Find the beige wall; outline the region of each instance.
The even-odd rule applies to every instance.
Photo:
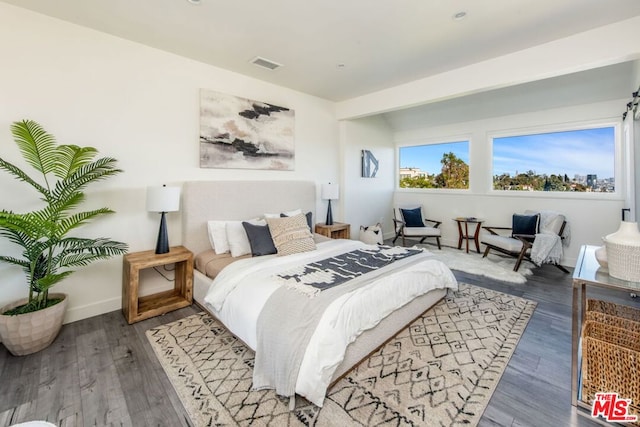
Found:
[[[352,228],[351,236],[355,239],[359,239],[359,227],[375,224],[381,222],[385,233],[392,231],[392,203],[394,186],[395,166],[395,155],[393,145],[393,133],[381,115],[357,120],[344,121],[340,123],[340,136],[343,156],[342,163],[344,195],[344,209],[346,221],[350,223]],[[361,150],[370,150],[379,162],[379,169],[375,178],[361,178]]]
[[[263,179],[282,180],[304,179],[318,182],[338,181],[340,177],[338,130],[333,103],[91,30],[0,3],[0,55],[3,59],[0,74],[0,153],[8,161],[22,164],[20,155],[12,141],[9,127],[11,122],[27,118],[38,121],[62,143],[96,146],[102,155],[116,157],[125,173],[90,188],[90,205],[111,207],[117,214],[80,230],[88,236],[106,236],[127,242],[132,251],[154,249],[160,216],[145,212],[146,186],[195,180]],[[295,171],[288,172],[199,168],[198,138],[199,88],[205,88],[295,109],[295,134],[296,150]],[[72,294],[66,322],[121,308],[121,258],[92,265],[71,276],[55,289]],[[31,207],[35,196],[24,192],[24,188],[5,173],[0,173],[0,207],[18,210]],[[22,273],[12,266],[0,265],[0,305],[26,295]],[[169,213],[170,245],[180,244],[180,213]],[[12,253],[8,243],[1,240],[0,253]],[[338,205],[334,216],[343,219]],[[324,202],[318,200],[319,212]]]

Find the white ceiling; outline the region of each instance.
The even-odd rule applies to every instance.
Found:
[[[2,1],[243,74],[330,100],[340,101],[383,89],[540,44],[597,27],[640,15],[640,0],[332,0],[314,1],[292,0],[202,0],[198,6],[184,0],[4,0]],[[258,55],[284,65],[273,71],[258,67],[248,62]],[[459,11],[467,12],[466,19],[454,20],[452,16]]]

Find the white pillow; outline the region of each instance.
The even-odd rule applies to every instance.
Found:
[[[252,253],[250,243],[244,227],[242,225],[242,221],[226,221],[226,235],[229,247],[232,257],[236,257]],[[250,219],[252,220],[244,221],[255,225],[267,225],[266,220],[256,219]]]
[[[271,214],[273,213],[265,213],[264,216],[266,218],[279,218],[283,215],[287,217],[289,217],[297,215],[302,213],[302,209],[297,209],[290,211],[286,212]]]
[[[207,222],[210,243],[216,254],[228,253],[230,250],[228,241],[226,233],[226,221],[212,221]]]

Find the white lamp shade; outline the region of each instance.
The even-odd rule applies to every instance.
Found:
[[[179,210],[180,200],[180,187],[160,186],[153,187],[148,187],[146,203],[147,211],[152,212],[170,212]]]
[[[321,198],[324,200],[335,200],[339,199],[339,185],[337,184],[327,183],[329,184],[322,184],[321,189]]]

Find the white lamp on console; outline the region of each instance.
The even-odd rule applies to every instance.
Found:
[[[161,213],[161,218],[155,254],[160,254],[169,253],[169,248],[168,237],[165,214],[168,212],[178,211],[180,203],[180,187],[176,187],[163,185],[164,186],[148,187],[147,192],[147,198],[146,203],[147,211]]]
[[[324,200],[328,200],[328,206],[327,215],[325,223],[327,225],[333,225],[332,211],[331,206],[331,200],[335,200],[339,199],[339,185],[337,184],[327,183],[329,184],[322,184],[321,189],[321,198]]]

